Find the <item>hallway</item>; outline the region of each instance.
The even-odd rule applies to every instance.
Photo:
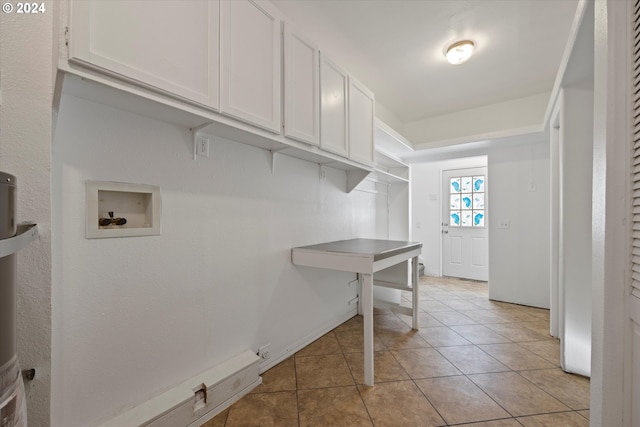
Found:
[[[449,278],[422,277],[420,283],[420,331],[411,331],[411,317],[376,309],[374,321],[375,347],[375,387],[363,387],[362,366],[363,360],[362,317],[354,317],[263,374],[264,384],[201,427],[272,426],[342,426],[464,426],[487,427],[589,426],[589,379],[565,373],[559,369],[559,341],[549,337],[549,310],[490,301],[486,283]],[[403,304],[410,306],[411,293],[403,293]]]

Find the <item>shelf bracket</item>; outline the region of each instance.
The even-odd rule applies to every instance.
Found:
[[[271,163],[271,170],[272,176],[275,172],[275,162],[276,154],[285,149],[286,148],[282,148],[280,149],[271,149],[269,150]]]
[[[326,170],[323,164],[318,164],[319,168],[319,180],[322,181],[326,179]]]
[[[197,139],[198,135],[202,129],[203,129],[215,122],[206,122],[204,124],[190,128],[191,133],[192,131],[193,145],[193,160],[195,161],[197,158]]]
[[[347,193],[349,193],[357,186],[368,176],[370,172],[365,170],[355,170],[351,171],[347,171]]]
[[[271,174],[273,175],[275,171],[275,162],[276,154],[279,152],[271,150],[270,151],[271,169]]]

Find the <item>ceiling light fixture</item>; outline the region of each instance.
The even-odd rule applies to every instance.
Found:
[[[455,65],[465,63],[473,54],[475,49],[475,45],[473,41],[469,40],[464,40],[453,43],[446,50],[446,57],[448,62]]]

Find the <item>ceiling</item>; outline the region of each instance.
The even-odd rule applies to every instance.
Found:
[[[404,124],[423,119],[551,91],[572,26],[578,0],[273,0],[274,4],[335,60],[374,92],[377,101],[389,110]],[[449,65],[442,52],[450,43],[467,38],[476,41],[476,53],[466,64]]]

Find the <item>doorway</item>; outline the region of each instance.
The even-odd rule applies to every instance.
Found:
[[[442,171],[442,193],[442,272],[445,276],[484,281],[488,280],[488,229],[487,213],[488,209],[486,193],[488,187],[487,182],[487,167],[477,167],[476,168],[450,169]]]

